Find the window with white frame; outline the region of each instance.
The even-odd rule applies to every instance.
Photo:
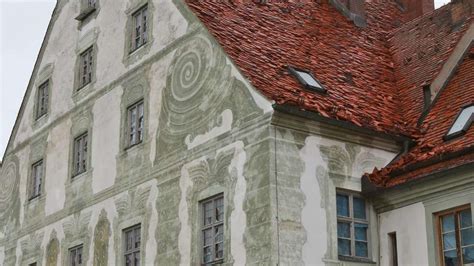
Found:
[[[36,197],[40,196],[41,192],[42,182],[44,169],[43,168],[43,160],[39,160],[39,161],[35,163],[32,165],[31,174],[31,178],[30,185],[31,183],[30,192],[30,199],[36,198]]]
[[[149,6],[145,5],[132,14],[132,23],[133,21],[132,35],[131,42],[132,40],[131,49],[131,53],[145,44],[147,43],[148,39],[148,7]]]
[[[369,225],[366,202],[363,198],[351,193],[337,192],[337,225],[338,247],[338,255],[344,257],[362,258],[367,259],[369,255],[368,244],[368,229]]]
[[[140,266],[140,256],[141,234],[141,225],[139,224],[124,230],[123,229],[124,247],[124,254],[123,252],[125,266]]]
[[[94,57],[93,45],[86,50],[80,54],[79,71],[79,89],[83,87],[92,82],[93,68],[93,55]]]
[[[74,139],[73,156],[73,176],[74,176],[78,175],[87,171],[87,167],[88,139],[88,134],[87,132]]]
[[[69,265],[72,266],[78,266],[83,265],[83,246],[81,245],[70,249],[69,252]]]
[[[132,105],[127,108],[128,131],[128,147],[141,143],[143,141],[144,119],[144,101],[140,99],[140,101]]]
[[[49,93],[49,81],[47,81],[43,83],[38,87],[37,95],[36,114],[36,119],[38,119],[45,115],[48,111]]]
[[[219,195],[201,202],[202,222],[201,226],[202,238],[202,263],[206,265],[209,264],[218,263],[222,261],[224,257],[224,198],[222,194]]]

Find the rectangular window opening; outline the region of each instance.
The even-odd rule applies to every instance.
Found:
[[[88,141],[88,133],[86,132],[78,137],[74,140],[73,155],[73,176],[74,176],[78,175],[87,171],[87,163]]]
[[[123,252],[124,261],[125,266],[139,266],[141,257],[140,258],[141,235],[141,223],[132,227],[123,230],[123,247],[124,253]]]
[[[80,54],[79,71],[79,90],[85,86],[92,82],[93,64],[93,48],[92,46],[87,49],[87,50]]]
[[[47,81],[43,83],[38,87],[37,96],[36,120],[47,114],[48,110],[49,92],[49,81]]]
[[[397,239],[396,232],[393,232],[388,234],[389,240],[390,258],[390,266],[398,266],[398,256],[397,243]]]
[[[144,135],[144,101],[140,99],[140,101],[128,107],[127,109],[128,131],[127,130],[128,147],[136,145],[142,142]]]
[[[200,202],[200,206],[202,218],[201,224],[202,240],[201,244],[202,260],[204,265],[222,262],[224,258],[224,199],[223,194],[221,194]]]
[[[338,192],[336,195],[337,215],[337,226],[338,248],[338,255],[341,257],[348,257],[364,259],[368,259],[369,253],[368,233],[369,225],[367,207],[366,201],[362,198],[356,195],[349,193]]]
[[[148,7],[146,4],[134,13],[132,15],[133,28],[132,32],[131,41],[132,39],[131,52],[132,52],[136,50],[147,43],[148,39]]]
[[[437,225],[439,249],[438,247],[441,260],[441,265],[444,266],[470,265],[474,263],[474,227],[472,221],[472,215],[470,206],[466,205],[439,213],[436,215],[437,219]]]
[[[39,160],[39,161],[33,164],[32,166],[31,179],[30,183],[31,181],[30,199],[33,199],[40,196],[44,169],[43,166],[43,160]]]
[[[69,252],[69,265],[72,266],[78,266],[83,265],[83,246],[81,245],[70,249]]]

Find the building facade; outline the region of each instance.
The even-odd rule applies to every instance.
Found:
[[[469,265],[474,262],[474,231],[471,218],[474,204],[473,109],[474,98],[472,1],[456,1],[433,12],[433,1],[346,1],[268,2],[152,0],[59,0],[54,11],[0,169],[0,265],[394,265]]]

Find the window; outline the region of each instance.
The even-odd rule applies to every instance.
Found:
[[[32,165],[31,180],[30,200],[37,197],[40,196],[43,176],[43,161],[41,160]]]
[[[87,0],[87,7],[90,8],[95,8],[96,6],[96,0]]]
[[[36,119],[37,119],[48,113],[49,90],[49,81],[47,81],[43,83],[38,87],[37,96],[36,115]]]
[[[96,11],[97,5],[97,0],[81,0],[81,12],[75,19],[80,21],[84,21],[92,14]]]
[[[368,258],[368,220],[365,200],[352,194],[341,193],[337,193],[337,225],[338,247],[338,255],[344,257]]]
[[[439,241],[440,245],[439,249],[442,260],[442,266],[452,266],[471,265],[474,261],[474,228],[472,222],[472,214],[469,206],[465,206],[442,212],[437,215],[438,221]]]
[[[91,45],[91,47],[87,49],[87,50],[80,54],[79,76],[79,89],[85,86],[91,82],[92,81],[93,55],[93,48]]]
[[[29,266],[37,266],[37,263],[35,261],[34,263],[30,263]]]
[[[78,266],[82,265],[83,259],[83,246],[81,245],[70,249],[69,252],[69,265],[72,266]]]
[[[224,253],[224,200],[223,195],[220,195],[201,202],[202,220],[202,259],[202,264],[210,264],[222,261]]]
[[[128,130],[128,145],[131,146],[141,143],[143,139],[144,119],[144,104],[143,99],[127,108]]]
[[[452,139],[462,135],[465,134],[470,127],[474,120],[474,105],[471,105],[464,108],[463,109],[459,114],[447,134],[444,138],[446,140]]]
[[[147,43],[148,39],[147,27],[148,12],[147,5],[145,5],[137,11],[136,12],[132,14],[133,21],[132,38],[131,53],[145,44]]]
[[[88,136],[87,132],[78,137],[74,140],[73,155],[73,176],[79,175],[87,170],[87,164],[88,140]]]
[[[140,254],[141,232],[141,225],[136,225],[123,231],[124,241],[124,258],[125,266],[140,266]]]
[[[390,262],[391,262],[390,266],[398,266],[398,258],[397,241],[396,232],[391,232],[393,233],[389,233],[388,235],[390,242]]]
[[[309,71],[305,70],[297,69],[298,68],[289,67],[289,72],[297,78],[299,82],[305,86],[305,88],[316,91],[321,92],[326,92],[326,90],[320,83]]]

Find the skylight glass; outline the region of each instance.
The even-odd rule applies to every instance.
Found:
[[[459,114],[451,128],[448,132],[448,136],[461,133],[469,128],[474,119],[474,105],[471,105],[471,106],[464,108],[460,114]]]
[[[305,70],[297,69],[292,67],[288,67],[290,73],[294,75],[302,85],[304,85],[306,89],[314,90],[320,92],[326,92],[326,90],[318,80],[313,76],[311,72]]]
[[[297,70],[296,69],[296,73],[304,80],[306,84],[312,87],[321,88],[322,90],[322,87],[320,83],[312,77],[309,73]]]

